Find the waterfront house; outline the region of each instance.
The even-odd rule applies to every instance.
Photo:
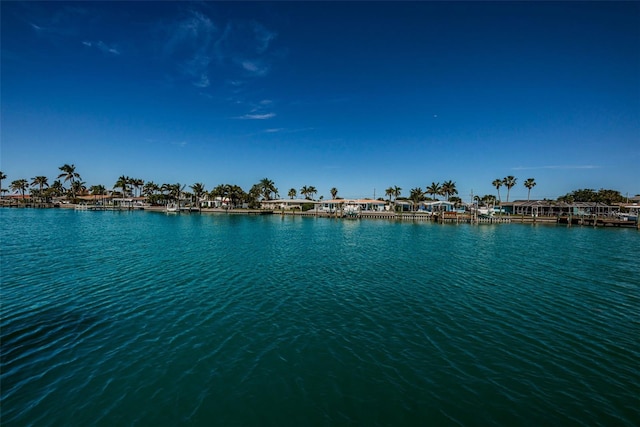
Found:
[[[565,216],[569,215],[573,216],[596,215],[600,215],[611,216],[617,208],[613,206],[609,206],[602,203],[586,202],[578,202],[570,203],[547,200],[517,200],[513,202],[502,203],[502,206],[505,211],[510,214],[530,216]]]
[[[113,203],[114,197],[110,195],[84,195],[75,197],[79,200],[79,203],[83,204],[96,205],[100,205],[102,206]]]
[[[10,194],[8,195],[4,195],[2,198],[2,204],[10,206],[15,205],[19,203],[30,203],[32,202],[32,198],[30,194]]]
[[[355,199],[353,200],[349,200],[350,203],[358,205],[361,211],[370,212],[382,212],[388,209],[386,202],[382,200],[366,199]]]
[[[401,212],[409,212],[413,211],[413,202],[412,202],[408,200],[397,200],[393,202],[396,208],[396,210],[398,210]]]
[[[344,199],[331,199],[329,200],[322,200],[320,205],[318,207],[318,212],[332,213],[332,214],[343,209],[344,205],[347,201]]]
[[[200,201],[200,206],[204,208],[228,208],[230,205],[230,199],[226,197],[217,196],[212,199],[208,198],[202,198]]]
[[[352,206],[361,212],[379,212],[388,211],[389,207],[385,201],[372,199],[334,199],[323,201],[322,200],[318,210],[323,212],[334,213],[338,210],[343,210],[346,205]]]
[[[314,208],[319,206],[323,202],[320,202],[308,199],[276,199],[274,200],[265,200],[261,201],[261,208],[271,210],[290,210],[295,209],[302,210],[304,205],[312,205]]]
[[[443,212],[451,212],[455,210],[455,204],[451,202],[447,201],[441,201],[438,200],[434,201],[423,201],[418,204],[418,211],[425,211],[430,213]]]
[[[147,198],[145,196],[137,197],[111,197],[109,196],[107,201],[109,205],[115,208],[126,209],[143,209],[149,206],[149,204],[145,202]],[[101,197],[100,195],[96,197]]]

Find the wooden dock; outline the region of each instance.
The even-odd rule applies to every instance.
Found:
[[[558,224],[565,224],[569,226],[577,225],[581,226],[602,227],[613,227],[636,228],[640,229],[640,225],[637,220],[633,221],[625,220],[617,218],[590,216],[570,216],[568,217],[558,217]]]
[[[378,219],[408,221],[412,221],[446,223],[463,223],[486,224],[500,224],[512,222],[512,217],[508,216],[482,217],[477,218],[469,214],[465,214],[454,212],[442,212],[433,214],[426,212],[404,212],[374,211],[360,211],[357,215],[349,216],[340,215],[340,211],[332,213],[312,210],[301,212],[299,211],[283,210],[273,212],[283,215],[292,216],[317,217],[347,219]]]
[[[291,210],[239,209],[204,208],[181,206],[178,213],[216,213],[240,215],[264,215],[279,214],[283,215],[340,219],[375,219],[409,221],[431,222],[454,224],[464,223],[471,224],[493,224],[516,223],[539,224],[560,224],[569,226],[635,228],[640,230],[640,222],[637,220],[605,216],[583,215],[555,216],[498,215],[489,217],[477,216],[469,213],[449,212],[438,212],[432,213],[420,211],[414,212],[368,211],[360,211],[355,215],[345,217],[342,211],[330,212],[312,209],[307,211]],[[75,209],[81,211],[119,211],[142,210],[160,212],[167,212],[166,206],[120,206],[85,204],[21,203],[5,203],[0,206],[14,208],[58,208]]]

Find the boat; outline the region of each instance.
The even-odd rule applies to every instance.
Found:
[[[179,213],[179,209],[178,205],[174,203],[169,203],[171,204],[167,204],[166,208],[166,212],[169,213]]]
[[[493,217],[495,212],[493,208],[485,207],[478,207],[477,210],[477,214],[479,217],[486,218]]]
[[[343,215],[348,218],[356,218],[359,216],[360,212],[360,205],[357,203],[352,201],[348,201],[344,206],[343,211]]]
[[[625,221],[629,221],[633,222],[638,221],[638,214],[636,213],[619,213],[616,215],[620,220]]]

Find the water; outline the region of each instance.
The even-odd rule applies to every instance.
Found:
[[[1,425],[219,425],[224,426],[441,425],[640,425],[640,235],[637,230],[525,225],[445,225],[374,220],[350,221],[272,216],[177,215],[143,212],[77,212],[70,210],[1,209],[0,213],[1,239]]]

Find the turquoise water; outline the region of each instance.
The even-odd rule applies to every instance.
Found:
[[[446,225],[376,220],[340,220],[276,216],[174,215],[144,212],[78,212],[71,210],[1,209],[1,425],[137,425],[306,426],[355,425],[640,425],[640,234],[637,230],[525,225]]]

